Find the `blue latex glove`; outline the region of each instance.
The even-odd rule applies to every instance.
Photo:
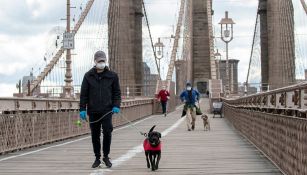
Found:
[[[120,108],[116,107],[113,107],[112,110],[113,113],[119,113],[120,112]]]
[[[86,120],[86,115],[87,117],[86,111],[80,111],[80,119],[82,120]]]

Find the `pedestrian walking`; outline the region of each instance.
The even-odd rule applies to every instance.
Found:
[[[121,94],[118,75],[110,70],[106,65],[107,60],[106,55],[103,51],[97,51],[94,56],[95,66],[88,71],[84,76],[81,87],[80,102],[80,118],[85,121],[88,114],[90,125],[92,142],[95,159],[94,163],[92,164],[92,168],[98,167],[101,163],[100,159],[101,157],[101,143],[100,139],[101,133],[101,128],[103,135],[103,156],[102,160],[109,169],[112,165],[109,157],[111,142],[113,128],[112,121],[112,113],[120,113]]]
[[[166,86],[162,86],[162,91],[161,89],[158,95],[158,100],[160,101],[162,108],[163,115],[166,117],[167,113],[167,103],[170,98],[170,93],[167,91]]]
[[[196,111],[196,105],[195,103],[200,100],[200,95],[198,91],[193,89],[191,83],[188,82],[186,85],[186,89],[181,93],[180,97],[181,101],[185,103],[184,110],[186,110],[186,120],[188,132],[195,129]]]

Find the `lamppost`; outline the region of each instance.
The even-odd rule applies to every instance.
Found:
[[[221,38],[226,44],[226,83],[225,81],[226,87],[225,85],[226,97],[229,93],[229,85],[230,87],[229,78],[229,69],[228,52],[228,43],[232,41],[233,39],[233,25],[235,24],[232,18],[228,18],[228,11],[226,11],[225,14],[225,18],[222,18],[219,24],[221,25]]]
[[[221,79],[220,71],[220,67],[219,67],[221,59],[221,55],[218,50],[218,48],[216,52],[214,55],[217,65],[217,78],[220,79]]]
[[[164,56],[163,48],[165,47],[164,45],[160,40],[160,38],[158,38],[158,42],[154,44],[154,49],[156,54],[156,58],[157,58],[159,62],[158,65],[159,63],[158,67],[158,71],[161,75],[160,59],[161,60]]]
[[[248,90],[248,83],[246,82],[244,82],[244,96],[247,96]]]

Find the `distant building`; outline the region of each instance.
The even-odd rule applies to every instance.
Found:
[[[143,73],[143,77],[144,83],[143,84],[145,85],[149,83],[149,81],[151,73],[150,67],[148,66],[146,62],[143,62],[143,69],[144,67]]]
[[[20,97],[27,96],[28,94],[28,89],[29,83],[31,84],[35,79],[37,77],[33,76],[33,75],[32,71],[29,76],[23,76],[21,83],[21,91],[20,95],[19,93],[14,93],[13,96],[16,97]],[[32,95],[36,95],[40,94],[40,86],[38,86],[34,91],[32,94]],[[18,83],[16,87],[18,88]]]
[[[143,69],[144,67],[143,74],[143,95],[146,96],[154,96],[154,95],[156,88],[157,81],[159,78],[158,74],[151,74],[151,72],[150,68],[145,61],[144,63],[143,61]]]
[[[233,59],[229,59],[229,77],[230,85],[229,89],[232,94],[237,94],[238,92],[238,66],[239,60]],[[218,68],[219,72],[216,74],[221,76],[218,76],[222,79],[222,83],[225,88],[226,82],[226,60],[217,60]]]
[[[32,73],[31,75],[30,73],[30,76],[23,76],[22,81],[22,86],[21,84],[22,88],[22,93],[26,93],[27,95],[28,91],[28,84],[32,82],[35,78]]]
[[[258,91],[259,90],[255,87],[250,86],[250,88],[249,86],[246,90],[247,90],[246,94],[247,93],[246,95],[256,94]],[[245,95],[245,86],[239,86],[238,89],[238,93],[240,96],[244,96]]]

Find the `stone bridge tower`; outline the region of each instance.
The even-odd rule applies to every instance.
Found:
[[[143,83],[142,41],[142,19],[143,17],[142,0],[110,0],[109,7],[108,17],[109,33],[109,63],[111,69],[118,73],[121,85],[123,90],[125,91],[126,87],[130,87],[130,92],[131,94],[137,91],[138,95],[141,91],[141,87],[140,87]]]
[[[214,53],[213,45],[212,14],[213,10],[212,9],[212,0],[191,0],[192,10],[192,69],[192,80],[194,85],[201,93],[205,93],[208,88],[208,84],[210,79],[216,79],[216,75],[215,62],[216,61],[212,60]]]
[[[267,83],[269,85],[270,89],[274,89],[286,86],[295,83],[295,51],[294,28],[294,11],[293,7],[292,0],[259,0],[259,8],[258,12],[260,15],[261,39],[261,50],[262,78],[263,90],[266,90]]]

